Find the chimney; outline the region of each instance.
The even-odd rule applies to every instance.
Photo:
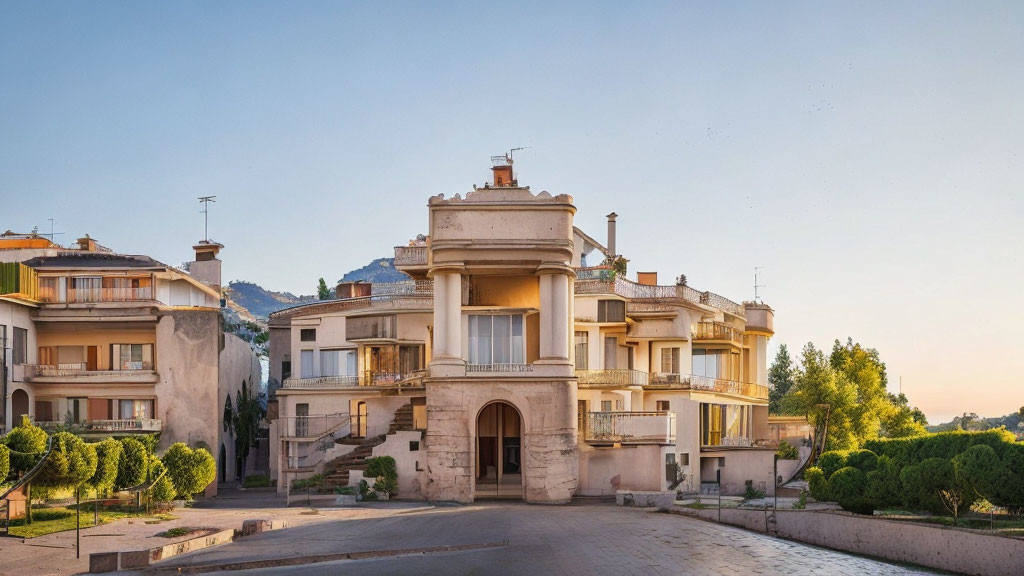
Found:
[[[513,169],[511,165],[497,165],[492,167],[493,175],[493,183],[495,187],[512,187],[517,184],[513,178]]]
[[[657,277],[657,272],[637,272],[637,280],[639,284],[644,285],[656,286],[658,284]]]
[[[336,286],[336,299],[345,299],[370,296],[372,292],[372,284],[359,281],[349,281],[345,282],[339,282]]]
[[[616,222],[617,214],[613,212],[607,215],[608,220],[607,235],[607,249],[612,259],[617,255],[616,250]]]
[[[206,284],[219,292],[221,289],[221,262],[217,257],[218,253],[224,246],[216,242],[202,241],[193,246],[195,253],[195,261],[189,263],[189,274],[196,279]]]
[[[77,239],[77,243],[79,247],[79,250],[89,252],[96,252],[96,244],[95,240],[91,238],[87,233],[84,237]]]

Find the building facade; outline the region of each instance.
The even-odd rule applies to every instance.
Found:
[[[113,253],[86,236],[74,248],[65,248],[37,236],[8,234],[0,237],[0,339],[7,333],[5,349],[3,428],[5,432],[26,416],[43,428],[69,426],[84,437],[160,433],[160,450],[176,442],[205,447],[218,459],[221,480],[235,478],[234,443],[222,425],[225,401],[245,385],[257,392],[261,368],[248,343],[222,331],[221,310],[219,245],[207,242],[195,245],[199,274],[192,275],[144,256]]]
[[[687,286],[684,277],[669,285],[658,285],[656,273],[640,273],[636,282],[615,269],[615,214],[610,215],[607,247],[573,226],[574,198],[518,187],[509,161],[494,167],[494,184],[451,198],[429,198],[429,235],[395,249],[395,265],[411,278],[398,284],[339,284],[338,299],[286,309],[270,316],[270,373],[283,384],[277,391],[278,419],[271,429],[271,466],[283,493],[294,479],[322,472],[332,484],[357,483],[365,457],[391,455],[399,465],[399,497],[465,502],[484,497],[511,497],[533,502],[566,502],[575,495],[608,495],[620,490],[701,490],[720,480],[723,493],[743,493],[747,480],[770,493],[773,489],[773,448],[768,429],[766,348],[773,331],[773,310],[760,302],[742,304]]]

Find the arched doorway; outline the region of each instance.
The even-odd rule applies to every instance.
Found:
[[[518,411],[513,405],[503,402],[494,402],[485,406],[480,412],[477,418],[476,451],[476,476],[475,497],[523,498],[522,471],[522,419]]]
[[[12,394],[12,408],[11,427],[20,425],[22,415],[29,415],[29,399],[27,393],[21,389],[17,389]]]

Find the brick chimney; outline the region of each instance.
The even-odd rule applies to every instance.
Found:
[[[224,246],[215,242],[201,241],[192,247],[195,251],[195,261],[189,263],[189,272],[191,276],[220,292],[222,287],[221,262],[217,257],[218,253]]]
[[[87,252],[95,252],[97,246],[96,241],[87,234],[83,237],[76,240],[79,247],[79,250]]]
[[[608,220],[607,229],[607,249],[612,259],[617,255],[616,250],[616,222],[617,214],[613,212],[606,216]]]

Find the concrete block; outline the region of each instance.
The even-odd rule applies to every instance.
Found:
[[[89,573],[104,573],[117,571],[119,568],[118,562],[119,556],[119,552],[106,552],[102,553],[91,553],[89,559]]]
[[[136,551],[125,551],[120,553],[119,566],[120,570],[142,568],[149,566],[151,558],[150,556],[151,550],[138,550]]]
[[[246,536],[279,529],[287,527],[287,522],[282,519],[275,520],[273,519],[250,519],[244,521],[241,530],[241,535]]]

